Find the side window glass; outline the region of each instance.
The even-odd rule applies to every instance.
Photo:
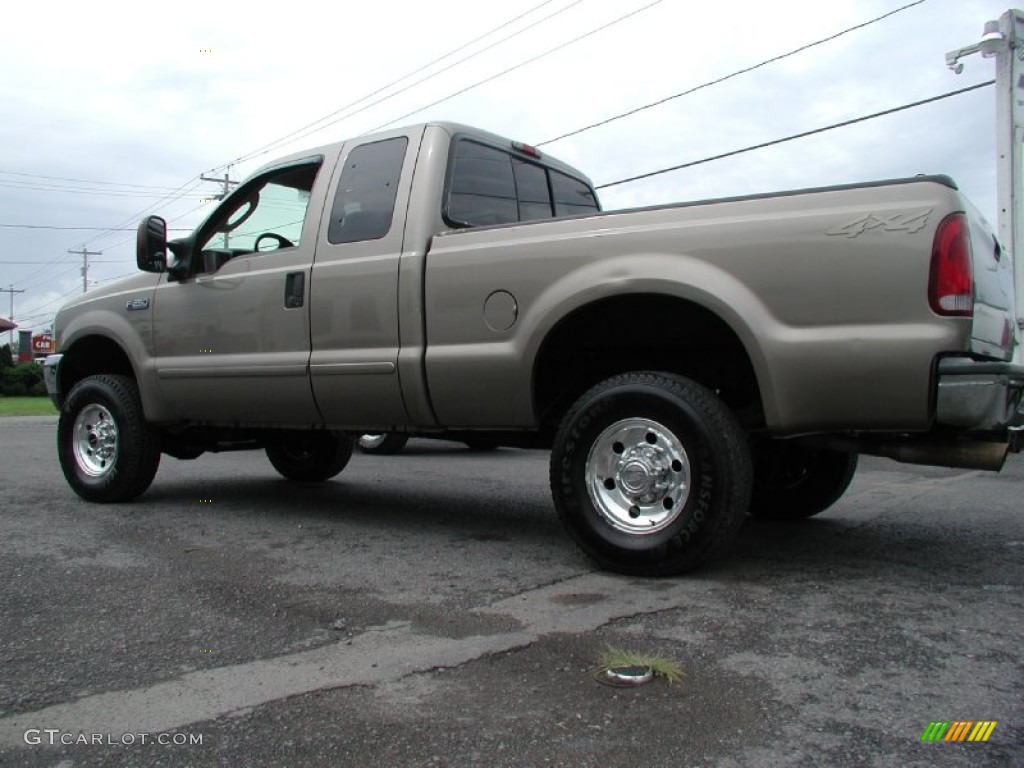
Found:
[[[404,136],[355,147],[347,156],[332,208],[328,236],[329,243],[335,244],[374,240],[384,237],[391,229],[398,186],[408,143]]]
[[[519,206],[519,217],[521,221],[549,218],[553,215],[551,201],[551,197],[548,187],[546,171],[542,167],[513,158],[513,169]]]
[[[555,206],[555,216],[564,216],[595,212],[600,210],[593,190],[580,180],[572,178],[562,173],[551,170],[551,183]]]
[[[453,223],[471,226],[477,226],[515,222],[519,220],[519,214],[515,179],[513,174],[512,159],[509,154],[471,141],[461,140],[456,145],[447,208],[447,216]]]
[[[204,253],[214,252],[225,258],[281,248],[298,246],[302,238],[303,226],[311,192],[320,164],[306,163],[299,166],[273,172],[246,184],[230,197],[223,208],[217,213],[199,250]]]

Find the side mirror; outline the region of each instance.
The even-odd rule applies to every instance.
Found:
[[[148,216],[140,223],[137,233],[137,265],[140,270],[148,272],[161,273],[167,269],[167,225],[165,220],[158,216]]]

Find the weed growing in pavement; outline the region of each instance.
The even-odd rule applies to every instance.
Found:
[[[649,667],[656,677],[663,677],[671,684],[682,680],[684,673],[682,666],[676,662],[662,656],[629,651],[607,646],[601,656],[599,662],[599,669],[603,672],[613,669],[628,667]]]

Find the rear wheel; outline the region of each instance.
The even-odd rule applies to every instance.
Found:
[[[561,521],[583,550],[603,567],[628,574],[665,575],[687,571],[727,549],[746,515],[751,483],[751,463],[745,435],[732,413],[715,394],[693,381],[667,373],[631,373],[610,378],[584,394],[568,412],[556,436],[551,462],[551,488]]]
[[[400,452],[409,440],[408,436],[400,433],[365,433],[358,438],[358,446],[361,452],[369,454],[384,455],[390,455]]]
[[[290,480],[306,482],[317,482],[329,479],[340,473],[350,460],[355,442],[350,436],[339,433],[323,431],[294,432],[266,447],[266,453],[272,465],[281,475]]]
[[[124,502],[141,495],[152,483],[160,461],[159,432],[145,421],[137,384],[131,377],[116,375],[95,375],[84,378],[72,388],[62,408],[57,431],[58,457],[63,472],[71,488],[82,498],[96,502]]]
[[[840,498],[849,486],[855,473],[858,459],[857,454],[824,449],[815,449],[782,441],[771,441],[758,446],[755,451],[755,464],[754,481],[750,512],[756,518],[774,520],[797,520],[813,516],[826,510]]]

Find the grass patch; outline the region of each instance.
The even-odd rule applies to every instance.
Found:
[[[30,397],[0,396],[0,417],[9,416],[54,416],[58,413],[48,397]]]
[[[682,680],[684,673],[681,665],[665,657],[620,649],[608,646],[601,655],[599,662],[599,670],[604,671],[614,668],[636,666],[650,667],[656,677],[663,677],[671,684]]]

